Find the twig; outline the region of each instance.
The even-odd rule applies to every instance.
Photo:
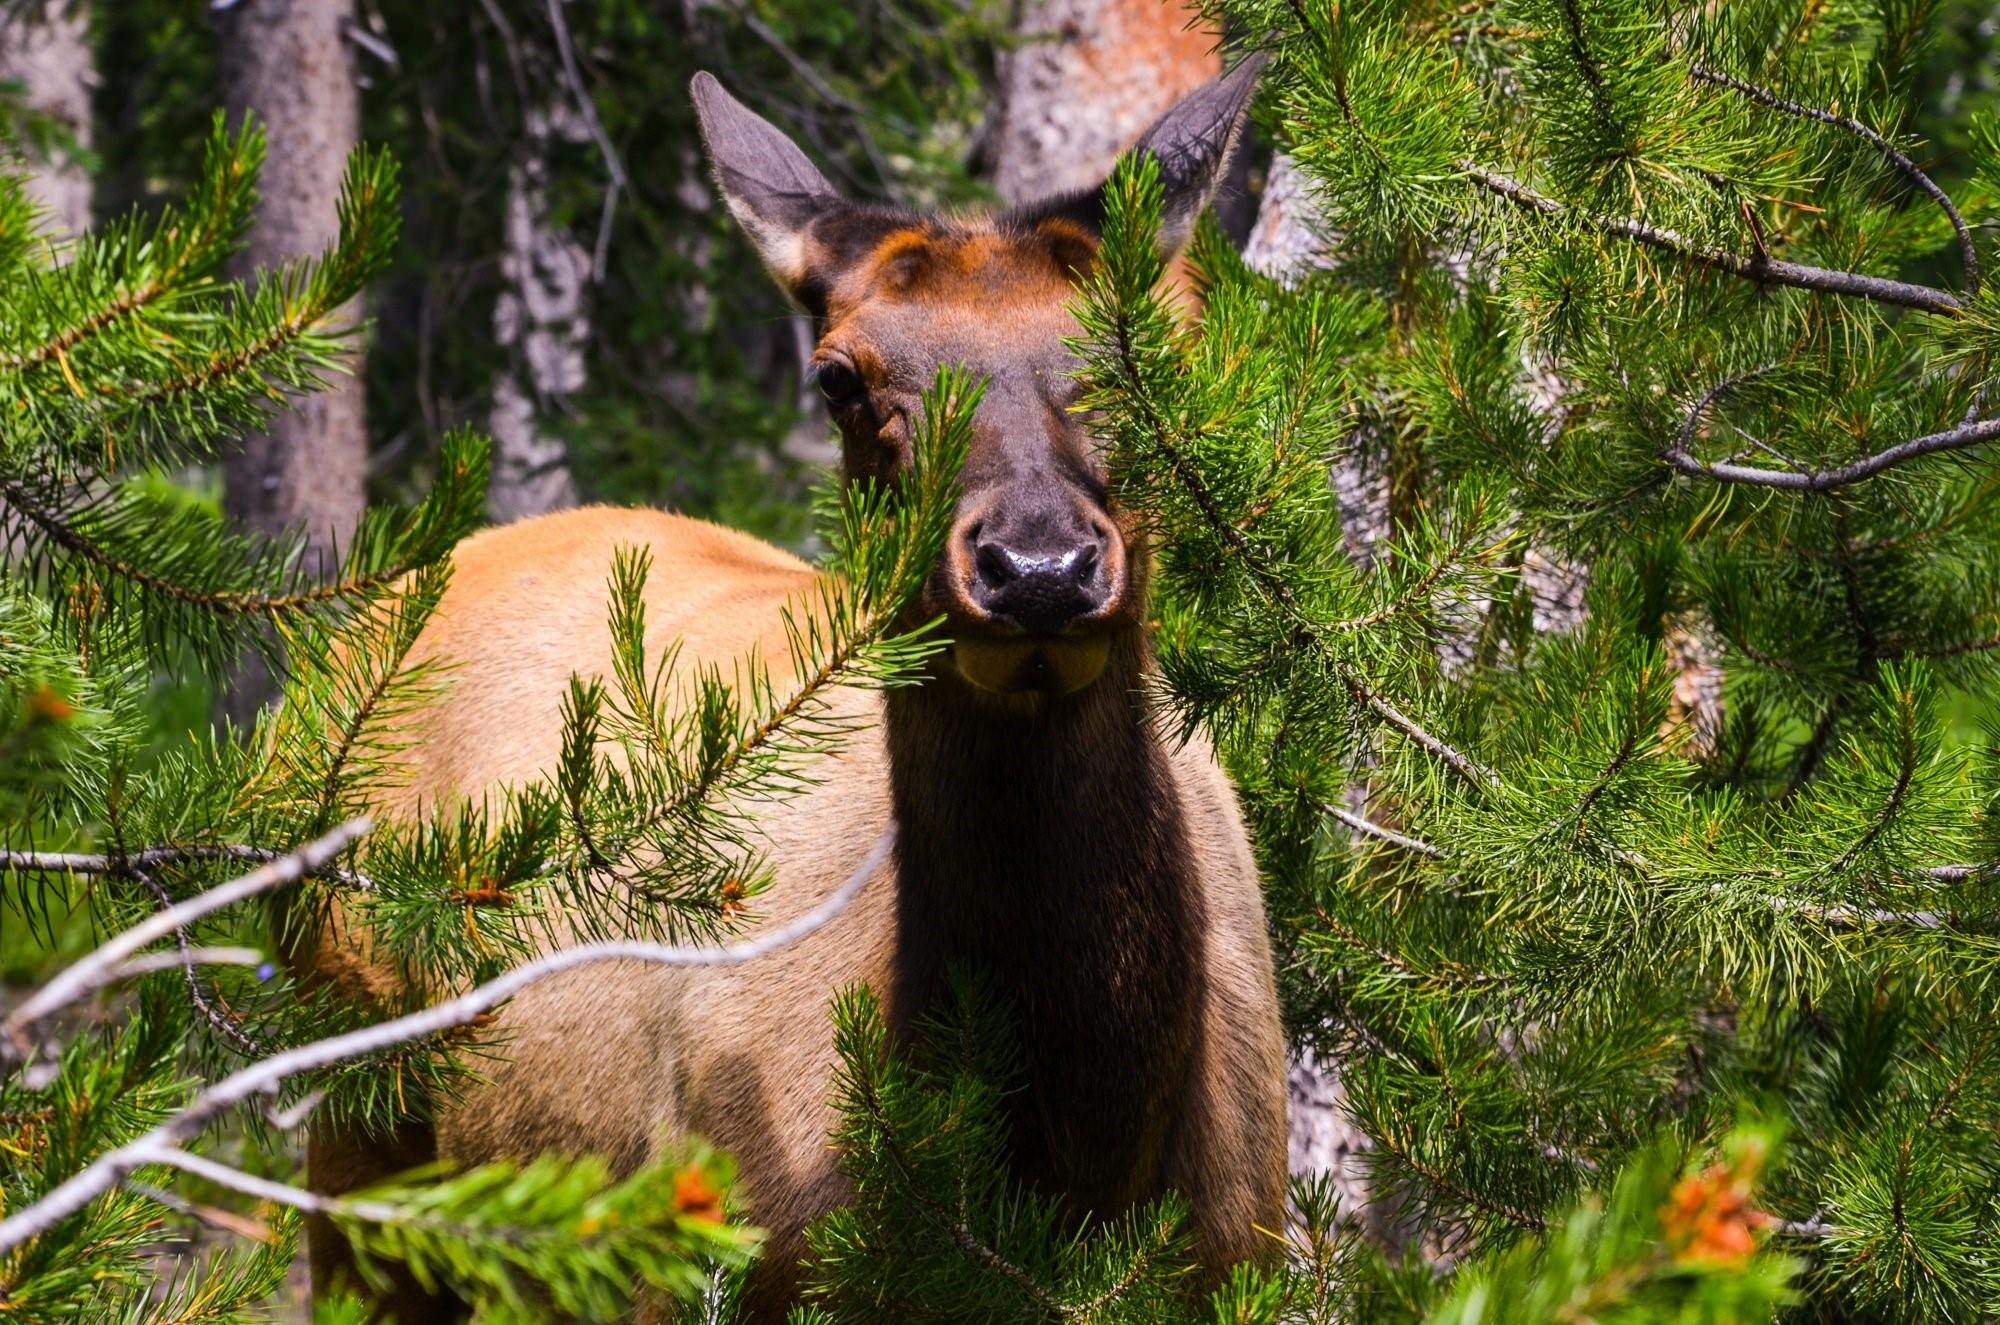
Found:
[[[1603,232],[1748,280],[1873,301],[1940,315],[1960,315],[1967,305],[1956,296],[1936,288],[1857,273],[1775,260],[1759,260],[1728,251],[1705,247],[1672,231],[1629,218],[1580,213],[1585,221]],[[1506,177],[1490,173],[1467,161],[1460,165],[1471,183],[1513,204],[1548,217],[1562,217],[1576,210]]]
[[[115,979],[120,968],[148,945],[210,914],[257,895],[294,883],[315,872],[370,829],[372,823],[364,817],[353,819],[293,853],[280,857],[237,879],[205,891],[157,913],[106,942],[35,991],[0,1021],[0,1055],[12,1047],[23,1050],[25,1028]]]
[[[158,952],[143,954],[124,963],[114,970],[114,978],[122,980],[169,969],[206,965],[259,966],[266,960],[265,954],[256,949],[244,947],[224,947],[191,945],[171,952]]]
[[[1448,853],[1434,845],[1398,832],[1336,804],[1327,804],[1323,808],[1335,819],[1358,832],[1419,855],[1435,859],[1444,859]]]
[[[1981,277],[1976,249],[1967,224],[1949,196],[1914,161],[1873,128],[1851,117],[1788,100],[1771,90],[1697,64],[1690,69],[1693,79],[1733,90],[1764,105],[1795,116],[1844,129],[1868,142],[1945,211],[1958,237],[1968,293],[1978,293]]]
[[[281,859],[286,853],[273,848],[242,844],[162,844],[120,854],[52,852],[0,849],[0,871],[85,874],[115,874],[198,860],[233,860],[267,862]],[[373,890],[374,884],[367,876],[354,870],[322,866],[313,872],[362,890]]]
[[[610,181],[601,211],[592,264],[593,284],[601,284],[605,277],[611,226],[617,205],[628,178],[622,161],[600,119],[594,101],[583,84],[566,19],[562,11],[563,0],[547,0],[547,6],[566,80],[596,144],[605,159]]]
[[[190,1000],[210,1026],[245,1053],[256,1056],[270,1051],[235,1020],[216,1007],[203,987],[197,968],[197,953],[186,925],[175,930],[177,954],[156,953],[144,955],[124,964],[117,973],[121,979],[137,973],[147,964],[177,964],[182,968]],[[134,877],[153,894],[163,908],[171,908],[174,901],[165,888],[147,870],[133,870]],[[249,953],[249,961],[238,964],[258,965],[263,955],[251,949],[209,950]]]
[[[274,1093],[292,1077],[463,1026],[545,978],[601,961],[626,960],[681,967],[733,966],[764,956],[821,928],[841,913],[890,855],[898,832],[892,820],[853,873],[819,905],[755,938],[715,947],[669,945],[627,940],[591,943],[546,954],[456,998],[396,1019],[290,1049],[243,1068],[200,1092],[187,1107],[137,1138],[103,1154],[40,1199],[0,1221],[0,1256],[52,1227],[148,1165],[167,1163],[183,1168],[202,1162],[179,1148],[240,1103]],[[274,1184],[264,1194],[278,1199],[297,1190]],[[353,835],[353,824],[329,836]],[[262,1181],[236,1174],[236,1184]]]

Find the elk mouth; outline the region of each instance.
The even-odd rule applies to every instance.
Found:
[[[1096,682],[1106,669],[1111,641],[1109,633],[1101,630],[1071,636],[961,636],[953,641],[949,655],[958,674],[976,689],[998,695],[1021,696],[1075,694]]]

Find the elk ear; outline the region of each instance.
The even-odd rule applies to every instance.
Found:
[[[694,75],[689,86],[701,132],[720,192],[734,217],[758,251],[766,267],[787,292],[797,297],[809,276],[807,233],[814,221],[848,205],[789,136],[743,105],[705,70]]]
[[[1226,171],[1265,57],[1260,53],[1242,62],[1235,70],[1193,92],[1170,109],[1143,134],[1132,150],[1150,152],[1158,162],[1163,190],[1159,244],[1160,256],[1170,262],[1190,240],[1199,217],[1211,202]],[[1095,235],[1101,234],[1106,206],[1103,187],[1040,201],[1008,214],[1014,224],[1030,227],[1044,220],[1061,219],[1080,225]]]
[[[1234,70],[1195,91],[1167,111],[1139,140],[1134,150],[1149,151],[1159,162],[1163,193],[1159,244],[1163,257],[1172,258],[1190,241],[1198,220],[1214,198],[1240,134],[1245,113],[1266,58],[1260,53],[1240,63]]]

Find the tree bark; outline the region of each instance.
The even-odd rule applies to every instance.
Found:
[[[345,29],[351,19],[351,0],[243,0],[217,16],[223,95],[232,121],[254,114],[269,139],[258,216],[234,269],[244,277],[326,249],[337,237],[336,203],[345,162],[359,137],[359,99]],[[294,398],[225,465],[225,505],[230,514],[253,529],[268,533],[303,526],[317,554],[345,546],[364,510],[367,449],[362,372],[364,351],[358,339],[351,344],[344,373],[332,375],[327,390]]]
[[[506,362],[496,378],[489,428],[493,443],[493,468],[488,505],[491,518],[498,524],[573,506],[578,498],[563,439],[545,427],[545,417],[585,383],[584,348],[590,332],[588,296],[592,259],[584,246],[550,219],[548,191],[549,156],[551,143],[587,141],[587,128],[573,111],[532,111],[522,157],[510,172],[500,269],[505,286],[494,307],[494,335]]]
[[[1020,45],[999,60],[997,102],[985,146],[992,181],[1006,202],[1016,203],[1097,186],[1116,159],[1165,109],[1221,72],[1219,39],[1211,29],[1196,25],[1193,7],[1157,0],[1024,0],[1016,27]]]
[[[92,136],[92,93],[96,80],[93,52],[89,39],[89,10],[83,0],[48,0],[43,6],[29,5],[16,13],[0,10],[0,81],[20,83],[25,88],[25,108],[56,121],[80,150],[89,148]],[[46,228],[53,239],[67,239],[85,232],[91,225],[93,181],[75,153],[59,145],[45,157],[30,157],[29,195],[47,211]]]
[[[338,237],[337,202],[345,161],[359,139],[360,106],[351,49],[344,35],[352,16],[351,0],[241,0],[217,16],[220,73],[228,115],[238,124],[251,115],[265,128],[267,143],[258,214],[244,249],[233,261],[234,273],[247,280],[289,261],[322,253]],[[289,397],[263,431],[250,433],[224,467],[224,511],[249,530],[270,534],[302,528],[307,538],[306,555],[330,575],[364,511],[368,448],[362,373],[365,351],[356,332],[340,370],[329,374],[325,390]],[[276,685],[260,657],[247,657],[217,705],[221,713],[243,728],[275,697]],[[350,325],[360,319],[358,301],[341,312]]]

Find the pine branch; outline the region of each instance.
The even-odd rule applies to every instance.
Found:
[[[1510,203],[1541,216],[1556,218],[1579,216],[1583,222],[1607,234],[1646,246],[1703,266],[1761,284],[1771,284],[1853,298],[1945,316],[1961,315],[1968,307],[1962,299],[1936,288],[1857,273],[1754,257],[1702,246],[1672,231],[1629,218],[1586,214],[1471,162],[1460,163],[1468,182]]]
[[[149,944],[185,928],[197,920],[253,897],[302,880],[343,852],[372,826],[367,819],[358,817],[296,851],[282,856],[235,880],[203,892],[155,914],[113,938],[67,968],[17,1005],[0,1023],[0,1055],[22,1061],[32,1049],[26,1038],[26,1029],[115,979],[122,965]],[[0,1253],[13,1244],[0,1243]]]
[[[1689,476],[1707,478],[1723,483],[1764,487],[1781,490],[1823,492],[1846,487],[1923,456],[1967,449],[2000,439],[2000,420],[1988,420],[1904,441],[1847,464],[1816,470],[1773,470],[1722,462],[1705,462],[1695,457],[1682,445],[1662,451],[1662,458],[1678,471]]]
[[[856,870],[817,906],[753,939],[717,947],[679,946],[630,941],[595,942],[550,953],[451,1000],[393,1020],[292,1048],[247,1066],[201,1091],[189,1104],[144,1134],[102,1155],[37,1200],[0,1220],[0,1256],[81,1210],[168,1150],[177,1150],[238,1105],[274,1093],[286,1080],[442,1032],[464,1027],[542,979],[603,961],[629,961],[688,968],[738,965],[777,950],[821,928],[840,914],[888,858],[897,834],[893,824],[884,830]],[[335,855],[368,826],[357,820],[282,862],[201,895],[130,930],[51,981],[0,1024],[8,1033],[89,992],[105,961],[124,956],[200,916],[304,876],[316,859]]]
[[[257,175],[265,152],[262,126],[246,121],[232,140],[222,115],[216,114],[199,176],[204,186],[181,216],[167,216],[149,242],[128,241],[132,252],[164,256],[160,266],[144,282],[122,290],[80,318],[71,318],[54,336],[24,350],[0,354],[0,369],[22,372],[54,359],[66,363],[67,355],[100,334],[171,295],[181,292],[226,253],[242,230],[255,203]],[[56,273],[51,279],[67,281],[74,273]],[[87,264],[97,257],[93,252],[75,260]]]
[[[1733,90],[1775,110],[1842,129],[1867,141],[1945,212],[1957,236],[1961,254],[1967,293],[1978,294],[1981,278],[1978,256],[1968,225],[1950,198],[1915,162],[1877,131],[1852,117],[1790,101],[1771,90],[1697,64],[1689,69],[1693,79]]]

